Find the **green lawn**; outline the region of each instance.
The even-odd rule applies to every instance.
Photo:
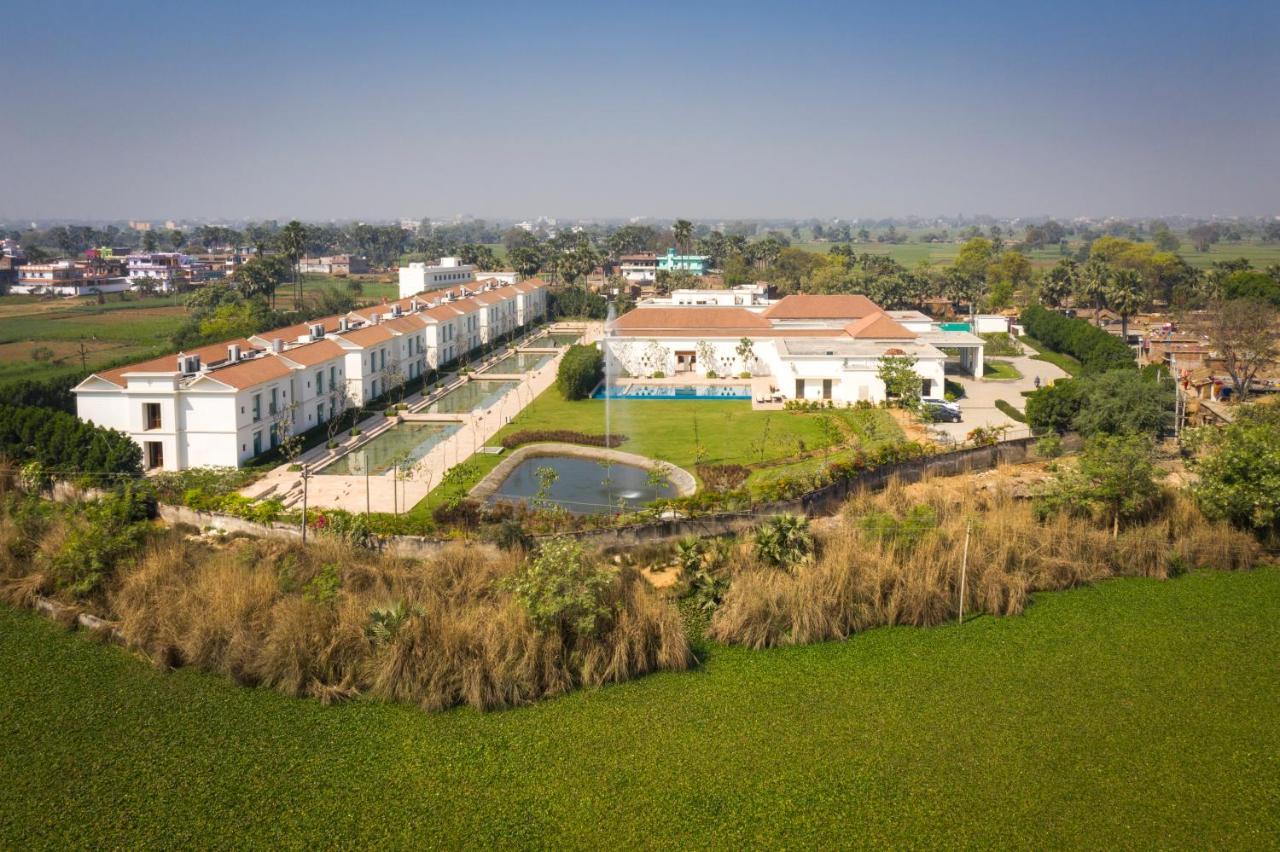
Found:
[[[1280,836],[1280,619],[1280,568],[1238,574],[1199,572],[1174,581],[1122,580],[1039,597],[1022,618],[979,618],[960,627],[878,629],[847,642],[760,652],[709,646],[702,668],[574,694],[525,709],[485,714],[465,709],[430,715],[413,708],[361,701],[327,707],[192,671],[163,673],[118,648],[96,644],[35,616],[0,607],[0,786],[0,846],[7,848],[97,847],[510,846],[606,847],[885,846],[1076,848],[1267,848]]]
[[[984,359],[984,378],[992,380],[1013,380],[1021,378],[1022,374],[1017,370],[1011,362],[999,360],[992,360]]]
[[[738,463],[743,465],[797,455],[802,447],[808,451],[830,446],[819,419],[814,413],[752,411],[750,402],[739,400],[611,400],[612,433],[628,435],[628,440],[617,449],[659,459],[692,471],[697,461],[694,436],[695,421],[706,464]],[[566,401],[554,385],[542,394],[486,443],[496,446],[504,435],[523,430],[567,429],[594,434],[605,433],[605,400]],[[471,459],[473,474],[468,480],[467,489],[499,463],[502,457],[480,454]],[[413,515],[424,514],[448,497],[444,488],[437,488],[409,512]]]
[[[1053,364],[1074,377],[1081,369],[1081,363],[1073,357],[1064,353],[1055,352],[1033,338],[1024,335],[1019,340],[1037,352],[1031,358]]]

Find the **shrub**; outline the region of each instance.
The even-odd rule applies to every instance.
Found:
[[[784,514],[771,517],[756,530],[754,538],[755,553],[761,561],[776,568],[788,569],[793,567],[813,553],[814,540],[809,528],[808,519],[802,516]]]
[[[537,553],[525,562],[506,582],[506,587],[521,604],[535,625],[542,630],[555,632],[564,637],[593,637],[605,626],[612,615],[607,598],[616,577],[616,572],[588,557],[579,542],[571,538],[557,537],[544,542]]]
[[[629,439],[627,435],[619,434],[604,435],[600,434],[591,434],[570,430],[523,430],[512,433],[503,437],[499,443],[505,448],[511,449],[524,444],[544,442],[555,442],[613,448],[621,445]]]
[[[696,467],[696,472],[708,489],[719,492],[728,492],[737,490],[745,484],[750,472],[748,468],[739,464],[701,464]]]
[[[1026,422],[1026,418],[1023,412],[1017,409],[1007,401],[1003,399],[998,399],[995,403],[996,408],[1007,416],[1016,421],[1022,423]]]
[[[997,332],[995,333],[986,333],[979,335],[985,342],[984,352],[986,356],[1006,357],[1019,356],[1023,354],[1021,346],[1006,332]]]
[[[587,398],[603,378],[604,372],[603,354],[596,346],[575,344],[569,347],[559,364],[557,376],[557,385],[566,400],[578,400]]]
[[[1063,452],[1063,445],[1062,438],[1056,433],[1051,433],[1039,439],[1036,445],[1036,453],[1039,457],[1052,459],[1061,456]]]

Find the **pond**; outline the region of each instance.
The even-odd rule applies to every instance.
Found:
[[[545,496],[546,500],[573,513],[595,514],[618,511],[620,504],[631,510],[658,499],[675,496],[677,492],[669,485],[655,486],[649,482],[650,471],[635,466],[615,463],[609,466],[596,459],[567,456],[530,457],[516,466],[490,498],[490,502],[509,502],[532,503],[542,486],[539,470],[549,468],[555,471],[556,476]]]
[[[625,384],[598,388],[592,398],[687,400],[712,399],[751,400],[751,390],[749,385],[683,385],[651,384]]]
[[[581,338],[582,334],[578,332],[552,332],[545,337],[535,341],[532,345],[536,346],[545,341],[549,341],[551,345],[558,347],[563,347],[571,345],[578,342]]]
[[[448,392],[422,409],[422,413],[440,414],[445,413],[463,413],[491,406],[507,393],[519,384],[514,380],[471,380]]]
[[[539,353],[517,352],[506,356],[487,368],[485,372],[495,374],[512,374],[530,372],[538,369],[550,362],[555,356],[550,353]]]
[[[387,471],[399,460],[411,463],[421,459],[435,446],[457,431],[461,424],[455,423],[436,423],[402,422],[380,434],[361,447],[337,459],[318,471],[319,475],[364,475],[367,467],[369,475],[378,475]]]

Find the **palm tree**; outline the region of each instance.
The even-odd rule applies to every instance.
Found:
[[[1095,311],[1095,325],[1100,325],[1100,313],[1104,299],[1112,278],[1112,270],[1106,262],[1098,258],[1091,258],[1085,263],[1080,272],[1078,284],[1078,290],[1079,294],[1093,304]]]
[[[1070,259],[1064,259],[1046,273],[1041,281],[1039,292],[1041,302],[1047,306],[1058,307],[1077,287],[1079,279],[1079,268],[1077,263]]]
[[[682,254],[687,254],[693,230],[693,225],[690,221],[682,219],[677,219],[673,226],[674,239],[678,248]]]
[[[755,533],[755,550],[758,557],[764,562],[778,568],[788,569],[812,553],[814,544],[807,517],[792,515],[777,515],[770,517]]]
[[[304,252],[307,235],[306,227],[297,220],[291,220],[279,233],[277,238],[280,249],[285,256],[289,260],[294,288],[295,310],[300,310],[302,296],[299,273],[299,263]]]
[[[1129,269],[1120,269],[1115,272],[1106,293],[1107,303],[1121,316],[1122,326],[1122,336],[1127,342],[1127,326],[1129,318],[1147,307],[1147,294],[1138,273]]]

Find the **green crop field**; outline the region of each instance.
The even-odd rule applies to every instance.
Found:
[[[185,319],[185,312],[176,297],[140,299],[131,295],[128,301],[118,301],[114,294],[101,306],[92,298],[41,301],[19,296],[0,298],[0,381],[24,378],[38,379],[78,373],[82,369],[80,345],[85,344],[84,364],[89,368],[129,357],[143,357],[166,347],[170,336]],[[49,358],[33,358],[38,349],[48,350]]]
[[[193,671],[161,672],[120,648],[96,644],[29,613],[0,607],[0,847],[17,849],[81,847],[552,846],[571,848],[776,847],[1273,848],[1280,831],[1280,568],[1241,573],[1198,572],[1172,581],[1128,579],[1037,597],[1024,617],[975,619],[960,627],[876,629],[844,642],[760,652],[703,644],[699,669],[574,694],[517,711],[424,713],[414,708],[361,701],[327,707]]]

